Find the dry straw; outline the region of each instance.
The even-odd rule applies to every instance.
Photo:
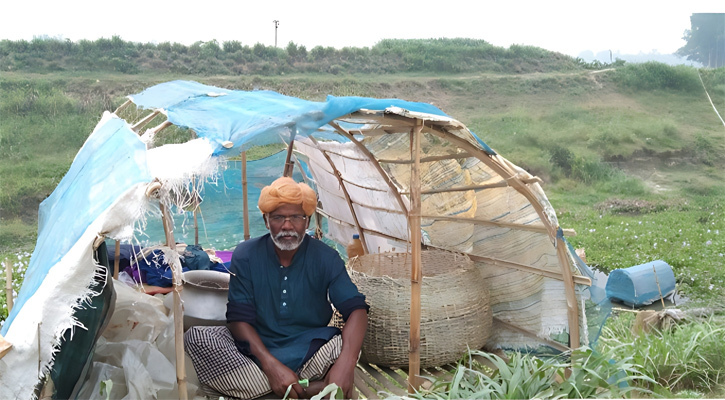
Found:
[[[423,275],[421,295],[421,332],[420,355],[421,367],[441,365],[456,361],[470,349],[480,349],[485,345],[491,333],[492,317],[488,294],[482,277],[468,256],[441,250],[424,250],[421,255]],[[408,366],[410,314],[410,253],[379,253],[365,255],[351,259],[348,266],[351,278],[365,295],[370,306],[369,324],[362,350],[361,361],[383,366],[397,367]]]

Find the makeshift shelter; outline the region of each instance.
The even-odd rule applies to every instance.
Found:
[[[343,246],[357,233],[367,253],[406,252],[411,254],[410,358],[409,367],[412,388],[417,385],[420,314],[421,250],[428,248],[467,254],[485,278],[495,324],[487,348],[550,348],[562,351],[589,342],[584,304],[591,281],[580,270],[583,265],[563,239],[573,232],[562,229],[538,179],[495,152],[462,124],[431,105],[400,100],[329,96],[325,102],[311,102],[267,91],[234,91],[181,80],[157,85],[133,96],[115,113],[106,112],[53,194],[41,204],[38,241],[22,288],[1,333],[14,347],[0,360],[0,397],[29,398],[54,364],[60,344],[82,328],[76,312],[102,291],[96,283],[107,276],[92,253],[108,239],[139,244],[143,231],[153,243],[153,221],[160,216],[164,226],[164,254],[174,268],[176,358],[169,361],[176,366],[179,388],[185,388],[179,293],[182,289],[175,233],[187,231],[192,219],[184,209],[196,206],[201,197],[202,229],[206,247],[231,248],[241,240],[243,226],[250,224],[249,232],[262,233],[259,212],[242,213],[242,198],[255,205],[260,186],[291,172],[314,187],[319,197],[315,230],[333,245]],[[290,150],[272,158],[246,163],[237,159],[249,148],[274,143],[285,143]],[[184,143],[152,147],[152,137],[172,125],[192,130],[194,138]],[[117,116],[130,104],[150,112],[137,121],[126,121]],[[166,121],[139,134],[147,123],[164,115]],[[246,170],[254,176],[252,188],[248,186]],[[229,195],[235,200],[213,201]]]

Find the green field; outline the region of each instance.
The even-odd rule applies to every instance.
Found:
[[[327,95],[395,98],[432,103],[463,123],[500,154],[540,178],[563,228],[573,228],[578,234],[568,240],[577,248],[585,248],[588,264],[606,272],[660,259],[673,266],[679,292],[688,299],[687,307],[708,307],[716,311],[725,305],[725,155],[725,127],[711,105],[707,93],[720,113],[725,114],[725,69],[711,70],[640,63],[598,72],[581,68],[562,71],[536,72],[470,72],[439,75],[424,72],[376,75],[283,74],[273,75],[195,76],[171,74],[125,74],[60,71],[51,73],[5,72],[0,76],[0,256],[16,266],[16,287],[21,280],[35,241],[38,204],[53,191],[104,110],[112,110],[125,101],[125,97],[160,82],[182,78],[234,89],[265,89],[321,102]],[[720,392],[710,387],[703,395]],[[5,291],[1,291],[0,302],[5,305]],[[8,312],[3,306],[0,319]]]

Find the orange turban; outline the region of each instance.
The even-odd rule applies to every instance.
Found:
[[[297,183],[292,178],[286,177],[281,177],[276,180],[270,185],[263,188],[259,197],[258,206],[261,212],[267,214],[275,210],[282,204],[298,204],[302,205],[303,210],[308,217],[315,212],[317,203],[317,196],[313,189],[304,183]]]

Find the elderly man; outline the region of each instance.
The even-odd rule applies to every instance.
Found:
[[[200,380],[210,394],[220,394],[242,398],[253,398],[273,392],[282,398],[290,387],[288,396],[294,398],[309,398],[331,383],[337,384],[349,399],[353,394],[354,370],[367,326],[367,306],[364,297],[350,280],[342,260],[336,251],[305,233],[318,202],[314,191],[305,184],[284,176],[263,189],[258,204],[270,233],[241,243],[236,248],[232,257],[227,318],[227,327],[194,327],[185,334],[185,343]],[[343,330],[328,326],[332,316],[331,302],[341,314],[345,323]]]

